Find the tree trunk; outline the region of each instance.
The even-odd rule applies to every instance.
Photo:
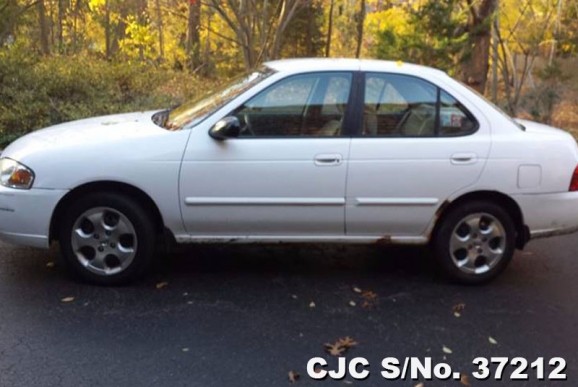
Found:
[[[63,49],[64,45],[64,21],[66,14],[66,8],[67,10],[66,1],[64,0],[58,0],[58,14],[57,37],[57,41],[60,49]]]
[[[160,0],[156,0],[157,23],[157,24],[159,36],[159,58],[162,62],[164,59],[164,37],[163,20],[160,2]]]
[[[39,19],[40,47],[42,54],[47,55],[50,53],[49,40],[49,32],[46,12],[45,1],[43,0],[39,0],[37,4],[38,16]]]
[[[110,13],[110,2],[109,0],[105,0],[105,55],[106,59],[110,59],[112,55],[111,44],[111,36]]]
[[[328,23],[328,28],[326,44],[325,51],[325,57],[329,57],[331,52],[332,31],[333,27],[333,22],[334,4],[334,0],[330,0],[329,16]]]
[[[357,15],[357,41],[356,54],[356,58],[359,58],[361,53],[362,46],[363,40],[364,27],[365,15],[365,0],[361,0],[360,3],[360,7],[359,11]]]
[[[473,4],[472,0],[468,0],[468,6],[471,14],[469,24],[471,51],[468,58],[462,64],[462,77],[465,83],[479,92],[483,94],[486,88],[487,79],[489,68],[492,28],[491,19],[497,7],[497,0],[480,0],[478,8]]]
[[[201,4],[200,0],[189,0],[189,12],[187,34],[186,52],[190,62],[190,68],[193,70],[200,66],[200,38],[201,8]]]

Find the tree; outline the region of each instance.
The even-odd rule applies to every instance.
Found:
[[[491,42],[492,20],[498,4],[498,0],[480,0],[478,5],[474,4],[473,0],[466,0],[470,15],[468,26],[470,51],[462,61],[461,72],[461,76],[468,85],[483,94],[486,87],[489,65]]]

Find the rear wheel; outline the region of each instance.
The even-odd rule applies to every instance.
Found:
[[[120,285],[128,283],[139,277],[149,266],[154,258],[156,237],[154,225],[148,213],[138,203],[123,195],[108,193],[95,193],[81,198],[71,205],[60,224],[59,232],[61,253],[65,266],[76,277],[84,281],[104,285]]]
[[[493,203],[475,201],[454,208],[442,219],[433,241],[436,257],[445,274],[451,279],[460,283],[473,284],[485,283],[495,278],[505,270],[512,258],[515,250],[516,230],[515,225],[509,214],[501,207]]]

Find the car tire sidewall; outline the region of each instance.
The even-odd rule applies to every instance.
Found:
[[[149,214],[135,201],[123,195],[108,193],[99,193],[89,195],[79,199],[72,204],[66,212],[58,230],[60,243],[61,255],[64,265],[73,276],[80,280],[94,284],[111,286],[128,284],[141,276],[151,264],[154,258],[156,245],[156,238],[154,226]],[[78,260],[72,248],[71,240],[73,227],[76,221],[84,212],[96,207],[109,207],[118,211],[129,219],[135,230],[138,242],[138,246],[134,259],[126,269],[116,275],[103,276],[90,272]]]
[[[506,269],[512,259],[515,250],[516,232],[516,227],[511,217],[508,212],[498,205],[493,203],[476,201],[462,204],[450,210],[448,214],[441,219],[441,223],[434,236],[433,242],[435,255],[440,266],[446,276],[451,280],[458,283],[475,285],[486,283],[494,279]],[[476,213],[487,213],[494,216],[501,222],[506,234],[506,243],[504,253],[500,261],[497,265],[484,274],[469,274],[462,271],[454,264],[450,252],[450,242],[452,233],[459,222],[467,216]]]

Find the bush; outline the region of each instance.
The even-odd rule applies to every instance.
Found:
[[[185,73],[165,69],[152,65],[113,63],[86,55],[67,57],[58,56],[48,57],[31,56],[16,47],[0,50],[0,149],[19,136],[37,129],[64,122],[94,116],[124,112],[158,109],[173,106],[194,95],[196,90],[207,89],[199,80]]]

